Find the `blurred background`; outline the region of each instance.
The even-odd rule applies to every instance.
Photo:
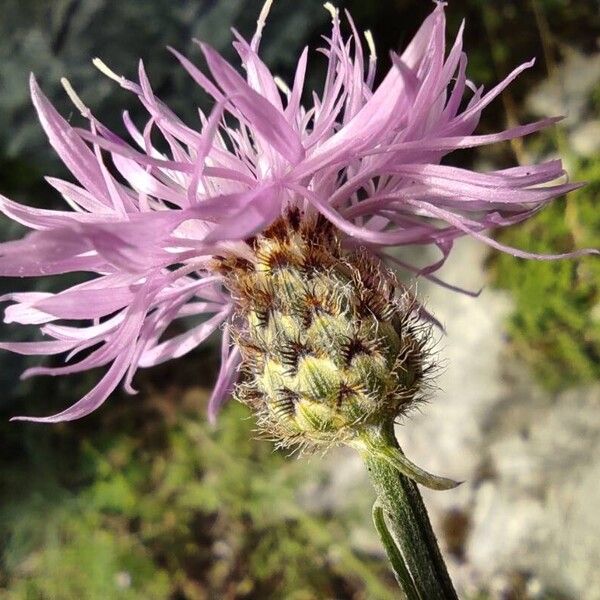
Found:
[[[205,423],[206,400],[218,365],[215,343],[178,360],[137,376],[138,396],[115,393],[105,406],[83,421],[52,426],[7,422],[10,415],[54,413],[81,397],[99,374],[19,382],[19,373],[34,361],[2,352],[0,358],[0,599],[34,600],[380,599],[399,596],[369,519],[373,495],[357,457],[343,451],[301,459],[274,452],[269,442],[257,440],[246,408],[230,402],[215,429]],[[441,275],[455,284],[484,292],[476,299],[419,282],[419,293],[448,330],[438,343],[443,368],[430,404],[397,431],[408,456],[429,470],[466,481],[459,489],[425,495],[432,519],[462,598],[473,599],[600,599],[600,261],[529,262],[493,253],[480,245],[464,239]],[[31,70],[64,116],[75,115],[58,81],[65,75],[100,119],[121,132],[120,110],[140,111],[132,97],[92,68],[91,59],[98,55],[118,73],[134,76],[138,58],[143,58],[158,95],[189,123],[195,123],[195,107],[208,101],[165,49],[170,44],[199,60],[192,37],[208,41],[233,61],[230,26],[250,36],[263,0],[149,0],[141,2],[98,0],[0,0],[0,192],[34,206],[58,206],[42,175],[64,176],[64,169],[50,149],[29,101],[27,82]],[[600,243],[600,6],[596,0],[450,0],[447,12],[451,37],[465,17],[470,79],[490,87],[518,64],[535,55],[537,62],[484,115],[479,134],[542,116],[567,115],[560,127],[525,140],[452,156],[453,163],[486,170],[561,155],[573,179],[588,181],[588,186],[555,203],[531,222],[503,233],[501,241],[534,251],[561,252]],[[263,58],[276,74],[289,80],[302,46],[318,47],[330,19],[319,0],[276,0],[263,39]],[[387,49],[401,49],[434,5],[420,0],[339,0],[336,5],[350,9],[360,29],[372,29],[383,69],[388,67]],[[2,280],[1,291],[62,289],[67,279],[38,281]],[[319,90],[325,60],[313,52],[310,85]],[[13,239],[21,233],[19,226],[2,218],[0,239]],[[1,339],[27,339],[31,332],[3,325]]]

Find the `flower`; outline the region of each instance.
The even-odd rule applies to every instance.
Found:
[[[364,34],[370,55],[366,60],[359,32],[349,16],[350,37],[343,37],[338,11],[329,4],[333,27],[323,50],[329,64],[321,96],[313,94],[311,106],[302,105],[308,50],[301,52],[291,87],[272,75],[258,54],[262,30],[272,0],[266,2],[250,43],[235,32],[235,46],[245,70],[245,79],[209,45],[199,42],[212,79],[174,49],[170,49],[186,71],[216,102],[210,115],[200,114],[200,131],[183,123],[155,95],[141,61],[137,83],[117,75],[96,58],[95,66],[137,96],[150,117],[140,130],[125,112],[123,119],[131,143],[104,127],[64,80],[67,91],[89,125],[89,130],[73,127],[59,115],[31,77],[31,97],[49,141],[79,183],[47,178],[73,210],[61,211],[29,208],[0,196],[0,211],[33,230],[22,239],[0,244],[0,275],[34,277],[74,272],[93,273],[96,277],[55,294],[36,292],[6,294],[5,322],[39,326],[45,341],[1,343],[3,349],[30,355],[67,354],[66,366],[30,368],[23,376],[71,374],[103,365],[109,368],[98,384],[74,405],[50,417],[15,417],[30,421],[53,422],[82,418],[100,406],[121,381],[131,394],[134,372],[186,354],[223,327],[221,366],[208,411],[213,418],[236,381],[241,354],[226,325],[235,319],[236,305],[216,257],[256,262],[251,242],[291,208],[306,219],[318,214],[332,224],[344,249],[363,247],[374,256],[387,257],[386,248],[409,245],[436,245],[442,257],[424,269],[391,258],[421,276],[443,283],[432,274],[446,261],[455,239],[466,234],[519,257],[552,259],[584,253],[542,256],[505,246],[486,235],[485,229],[510,225],[527,219],[556,197],[576,188],[577,184],[555,182],[565,174],[559,160],[484,173],[439,164],[448,152],[520,137],[557,122],[552,118],[489,135],[473,135],[483,109],[534,61],[521,65],[487,93],[466,79],[467,58],[462,49],[462,27],[446,56],[444,5],[439,1],[401,56],[392,52],[393,67],[375,87],[376,57],[371,34]],[[178,335],[164,339],[171,322],[193,316],[201,321]],[[81,351],[88,351],[80,361],[72,362]]]

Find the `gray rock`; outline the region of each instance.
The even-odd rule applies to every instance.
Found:
[[[590,117],[587,113],[587,102],[588,98],[600,80],[600,53],[589,55],[584,55],[573,49],[567,49],[564,54],[564,60],[558,68],[556,73],[533,90],[529,95],[526,101],[527,109],[540,116],[557,115],[562,115],[566,117],[563,123],[569,127],[579,124]]]
[[[570,137],[570,141],[572,149],[579,155],[587,158],[591,158],[600,152],[600,120],[591,120],[574,129]]]

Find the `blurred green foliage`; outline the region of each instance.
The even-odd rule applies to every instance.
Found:
[[[600,154],[596,151],[584,156],[575,154],[569,137],[582,129],[584,122],[590,124],[600,116],[600,80],[587,91],[583,85],[577,87],[576,77],[562,79],[556,64],[566,48],[578,48],[582,56],[594,56],[598,51],[588,25],[600,27],[600,12],[589,13],[593,3],[569,2],[565,0],[530,0],[543,50],[543,66],[553,82],[553,87],[548,90],[557,109],[568,116],[567,127],[559,126],[511,150],[527,162],[558,153],[566,162],[570,180],[584,183],[582,188],[544,209],[537,217],[502,232],[498,238],[508,245],[543,254],[570,252],[582,248],[600,248]],[[494,253],[489,263],[494,285],[510,291],[516,305],[507,325],[511,348],[516,357],[528,364],[542,385],[553,392],[570,386],[590,383],[600,379],[600,262],[595,255],[573,260],[547,261],[517,259],[505,254]],[[512,46],[491,35],[491,44],[496,65],[504,61],[498,55],[512,55]],[[525,111],[523,106],[511,103],[512,97],[505,93],[505,109],[521,119]],[[484,10],[488,20],[499,26],[499,12],[489,5]],[[575,37],[568,35],[574,23],[581,23],[581,35]],[[564,26],[553,20],[562,10]]]
[[[53,436],[30,437],[29,457],[44,456],[42,468],[21,459],[3,467],[0,473],[0,596],[9,600],[90,600],[248,598],[283,598],[297,600],[330,597],[393,599],[395,586],[383,561],[355,554],[348,544],[350,527],[357,515],[351,507],[331,520],[322,514],[310,514],[298,506],[298,494],[307,482],[319,480],[318,461],[291,459],[273,450],[269,442],[255,440],[252,423],[245,408],[237,404],[228,405],[215,431],[197,416],[205,411],[206,391],[188,387],[175,402],[172,394],[151,393],[143,405],[111,407],[112,416],[101,421],[98,430],[82,440],[75,428],[55,429]],[[23,468],[27,467],[30,474],[23,478]],[[365,512],[372,499],[365,498]]]
[[[577,260],[547,261],[524,260],[498,253],[492,262],[494,280],[497,285],[511,291],[516,304],[509,326],[509,333],[515,352],[532,366],[541,382],[553,390],[577,383],[600,379],[600,261],[594,256]],[[577,169],[572,174],[573,180],[586,182],[585,187],[545,209],[539,216],[504,233],[499,239],[508,244],[540,253],[569,252],[577,248],[600,246],[600,156],[594,160],[581,160]]]

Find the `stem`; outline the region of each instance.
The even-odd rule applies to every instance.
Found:
[[[403,590],[406,596],[406,600],[422,600],[422,598],[416,589],[410,573],[398,548],[395,541],[389,531],[386,523],[383,509],[376,500],[373,509],[373,520],[376,528],[379,534],[393,569],[398,583]]]
[[[386,428],[371,434],[369,443],[361,452],[377,493],[379,503],[386,513],[388,523],[400,548],[404,563],[408,569],[417,592],[421,598],[428,600],[459,600],[455,591],[440,551],[427,512],[416,484],[401,473],[377,452],[369,451],[368,446],[393,447],[400,450],[393,431],[393,424],[389,424]],[[414,592],[409,588],[404,590],[409,599]],[[386,540],[383,540],[387,550]]]

